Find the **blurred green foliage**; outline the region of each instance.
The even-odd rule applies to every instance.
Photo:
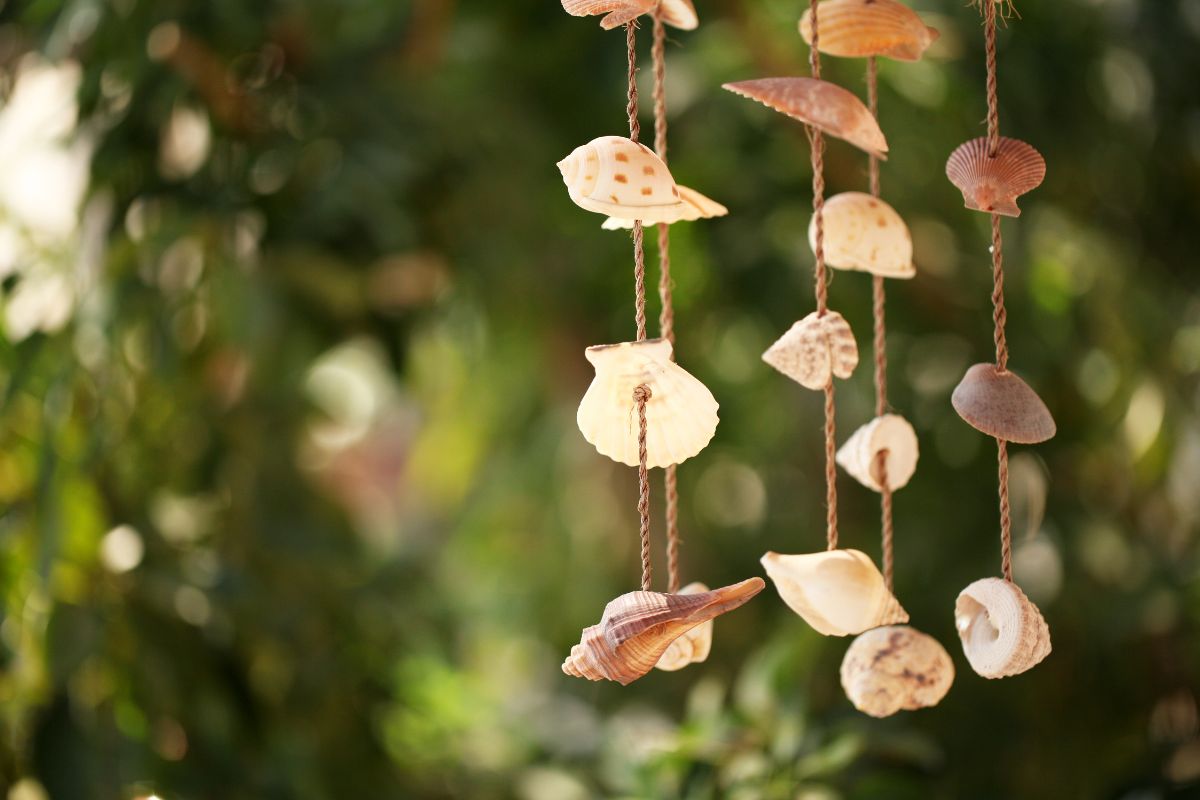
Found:
[[[1055,651],[1036,671],[1000,682],[977,678],[960,655],[951,615],[959,588],[998,569],[993,447],[952,413],[948,394],[967,365],[990,357],[987,218],[967,211],[941,169],[948,152],[983,129],[983,62],[978,14],[961,2],[922,0],[915,5],[943,37],[919,64],[881,63],[881,117],[892,148],[882,187],[913,229],[919,277],[889,286],[891,404],[917,426],[923,454],[916,478],[897,498],[897,589],[916,626],[939,638],[956,659],[958,681],[940,707],[876,722],[852,711],[836,675],[847,641],[816,636],[768,591],[718,624],[711,659],[678,673],[654,673],[627,688],[565,678],[558,663],[611,597],[637,586],[633,472],[598,456],[576,433],[572,412],[590,377],[583,347],[633,337],[629,240],[569,203],[553,163],[582,141],[623,130],[623,39],[544,0],[260,0],[7,0],[0,16],[0,248],[5,336],[0,337],[0,784],[9,800],[139,798],[731,798],[1169,798],[1199,794],[1200,297],[1196,282],[1200,192],[1200,1],[1094,0],[1026,4],[1000,35],[1001,128],[1045,153],[1049,178],[1005,227],[1012,363],[1045,397],[1060,425],[1054,441],[1013,453],[1018,578],[1047,614]],[[794,30],[801,2],[700,2],[701,29],[671,34],[668,57],[672,173],[731,208],[728,218],[673,229],[679,359],[719,397],[723,422],[711,447],[681,468],[685,579],[717,585],[757,574],[764,549],[803,552],[823,545],[819,399],[762,366],[758,353],[812,305],[807,143],[799,125],[718,89],[726,80],[805,73],[806,49]],[[877,498],[841,477],[843,542],[877,554]],[[835,274],[831,300],[867,342],[870,285],[863,275]],[[872,414],[870,374],[863,368],[837,393],[842,437]],[[826,156],[831,191],[863,188],[866,163],[854,149],[833,141]],[[862,63],[826,59],[826,77],[862,93]]]

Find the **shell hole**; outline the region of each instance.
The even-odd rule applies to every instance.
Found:
[[[956,626],[962,639],[967,646],[987,647],[995,643],[999,637],[999,630],[992,624],[986,608],[971,597],[962,597],[956,609]]]

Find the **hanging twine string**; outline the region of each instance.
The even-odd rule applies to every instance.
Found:
[[[647,433],[646,404],[652,395],[650,389],[644,385],[639,385],[634,390],[634,398],[636,402],[638,415],[639,477],[639,491],[638,508],[640,523],[640,530],[642,573],[641,586],[643,591],[650,591],[652,586],[652,568],[650,544],[650,528],[649,483],[647,473]]]

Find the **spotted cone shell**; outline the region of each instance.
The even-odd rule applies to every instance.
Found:
[[[1033,146],[1016,139],[1001,136],[996,156],[989,156],[987,137],[982,137],[964,143],[951,154],[946,164],[946,176],[963,194],[965,206],[969,209],[1014,217],[1021,215],[1015,199],[1041,185],[1045,177],[1046,165],[1042,156]]]
[[[671,224],[681,221],[691,221],[716,217],[724,216],[729,212],[726,207],[697,191],[682,185],[676,185],[681,202],[674,214],[667,214],[660,222]],[[601,225],[603,229],[610,230],[628,229],[633,227],[633,220],[610,217]]]
[[[962,419],[978,430],[996,438],[1023,444],[1032,444],[1046,441],[1056,434],[1056,425],[1047,407],[1030,386],[1015,374],[1006,370],[1002,372],[993,363],[982,363],[971,366],[951,395],[951,403]]]
[[[915,710],[934,706],[948,693],[955,676],[953,662],[944,647],[933,638],[908,626],[885,626],[866,631],[852,642],[843,659],[840,670],[841,685],[856,709],[873,717],[883,718],[902,710]]]
[[[886,56],[901,61],[918,61],[923,53],[939,36],[939,31],[924,24],[914,10],[895,0],[821,0],[819,11],[820,38],[818,47],[822,53],[842,57]],[[800,32],[806,43],[812,45],[811,9],[805,11],[800,21]]]
[[[854,335],[845,319],[837,312],[828,311],[823,315],[815,311],[797,322],[761,356],[765,362],[807,388],[821,391],[835,376],[844,379],[850,376],[857,365],[859,356]]]
[[[579,644],[575,645],[561,667],[565,674],[595,681],[606,679],[627,685],[650,671],[673,642],[693,628],[743,604],[764,588],[764,580],[757,577],[712,591],[686,595],[639,591],[625,594],[608,603],[599,624],[585,629]]]
[[[617,135],[598,138],[578,148],[557,164],[572,200],[581,207],[591,211],[623,219],[640,220],[647,224],[669,220],[681,211],[682,201],[675,183],[663,161],[646,146]]]
[[[699,23],[694,7],[689,0],[601,0],[562,0],[562,7],[570,14],[576,16],[605,15],[601,21],[601,28],[612,29],[630,22],[640,15],[656,11],[657,16],[666,24],[684,30],[694,30]]]
[[[916,271],[912,260],[913,246],[909,229],[900,216],[888,203],[872,195],[860,192],[843,192],[830,197],[825,203],[823,215],[824,233],[824,254],[828,265],[839,269],[863,271],[883,277],[905,279],[913,277]],[[816,251],[816,215],[811,218],[808,234],[811,250]]]
[[[1051,651],[1050,633],[1042,614],[1017,585],[999,578],[986,578],[973,582],[960,593],[955,606],[955,622],[965,653],[974,671],[986,678],[1002,678],[1022,673],[1042,661]]]
[[[672,642],[656,663],[655,668],[665,671],[677,671],[691,664],[704,662],[710,653],[714,626],[713,620],[708,620],[692,628]],[[680,589],[680,595],[693,595],[710,591],[708,586],[700,582],[694,582]]]
[[[768,78],[724,84],[723,88],[753,100],[844,140],[881,159],[885,159],[888,148],[887,142],[874,117],[863,103],[852,93],[832,83],[814,78],[800,77],[796,78]]]
[[[819,633],[832,636],[854,635],[874,627],[908,621],[908,615],[886,586],[882,575],[868,556],[858,550],[839,549],[816,553],[784,556],[770,551],[762,557],[761,562],[785,603]]]
[[[874,419],[858,429],[837,452],[836,460],[851,476],[873,491],[882,491],[878,458],[881,452],[886,452],[884,459],[888,486],[893,491],[904,487],[914,474],[919,454],[917,437],[911,424],[901,416],[893,414],[885,414]]]

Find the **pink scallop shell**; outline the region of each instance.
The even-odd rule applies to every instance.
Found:
[[[691,0],[664,0],[660,3],[656,0],[561,0],[562,7],[570,14],[576,16],[605,15],[601,21],[602,29],[612,29],[630,22],[643,14],[655,12],[665,24],[684,30],[692,30],[698,26],[698,19]]]
[[[947,177],[963,194],[965,205],[969,209],[1015,217],[1021,215],[1015,199],[1040,185],[1045,177],[1046,165],[1042,156],[1033,146],[1016,139],[1001,136],[996,156],[989,156],[986,136],[963,143],[951,154],[946,164]]]

